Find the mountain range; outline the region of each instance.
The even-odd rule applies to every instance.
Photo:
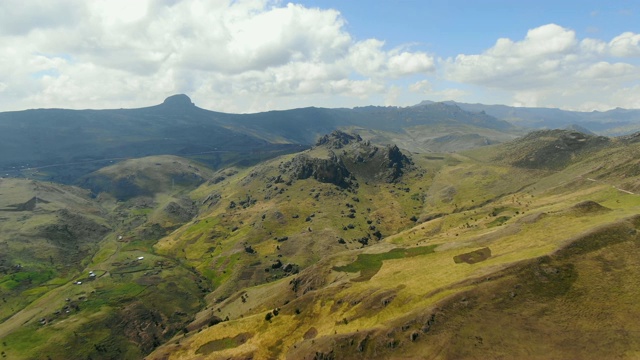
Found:
[[[513,125],[482,114],[472,114],[454,106],[437,104],[416,108],[371,107],[352,109],[334,109],[308,108],[252,114],[228,114],[197,108],[186,95],[176,95],[168,98],[160,105],[137,109],[87,110],[42,109],[0,113],[0,169],[13,175],[25,168],[48,169],[39,177],[66,182],[72,181],[69,168],[73,168],[72,174],[79,176],[103,166],[108,161],[152,155],[166,154],[192,157],[216,167],[250,157],[257,152],[276,155],[310,146],[321,135],[340,128],[363,128],[377,132],[375,136],[384,138],[387,133],[407,137],[411,129],[422,126],[439,126],[461,130],[464,134],[481,133],[479,142],[489,143],[509,138]],[[65,165],[61,172],[54,165]]]
[[[214,168],[236,163],[249,164],[282,154],[300,150],[313,144],[319,136],[337,129],[356,131],[366,138],[378,142],[394,143],[409,151],[428,152],[458,151],[511,140],[531,129],[576,127],[606,135],[629,133],[640,129],[638,122],[640,111],[618,109],[603,113],[580,113],[555,109],[517,108],[502,106],[477,105],[448,102],[436,103],[427,101],[412,107],[365,107],[350,109],[307,108],[249,114],[229,114],[202,109],[194,105],[186,95],[173,95],[159,105],[137,109],[87,110],[41,109],[0,113],[0,170],[7,176],[21,176],[72,183],[80,177],[114,161],[131,158],[162,154],[184,156],[203,162]]]
[[[589,131],[602,135],[617,136],[639,131],[638,122],[640,118],[640,110],[617,108],[606,111],[596,111],[586,112],[565,110],[554,108],[516,107],[501,105],[491,105],[463,103],[452,101],[446,101],[443,103],[458,106],[466,111],[475,112],[483,112],[500,119],[508,121],[512,124],[530,129],[540,129],[544,128],[551,129],[565,128],[573,126],[578,126]],[[430,104],[434,102],[425,101],[420,104]]]

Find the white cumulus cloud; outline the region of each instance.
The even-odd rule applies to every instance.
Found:
[[[446,64],[446,75],[453,80],[463,82],[469,82],[489,86],[515,88],[528,88],[560,78],[560,73],[575,62],[574,54],[578,43],[574,32],[554,24],[549,24],[529,31],[524,39],[520,41],[514,41],[504,38],[499,39],[493,47],[487,50],[483,54],[471,55],[460,54],[454,59],[447,59]]]
[[[459,83],[478,85],[492,91],[507,92],[511,94],[511,104],[521,106],[544,106],[570,108],[580,110],[588,110],[610,108],[614,106],[632,107],[637,103],[606,89],[618,89],[623,92],[628,91],[637,86],[640,80],[640,69],[637,64],[625,60],[640,54],[639,42],[640,36],[632,33],[624,33],[614,38],[609,42],[592,38],[579,39],[574,31],[555,24],[548,24],[529,30],[522,40],[498,39],[494,45],[480,54],[462,54],[441,61],[445,78]]]
[[[407,105],[426,99],[479,102],[483,99],[499,99],[508,104],[564,107],[584,110],[637,106],[637,90],[640,85],[640,34],[626,31],[610,39],[580,38],[576,31],[557,24],[547,24],[528,30],[518,39],[500,38],[478,53],[462,53],[446,59],[406,46],[392,48],[376,37],[358,39],[349,32],[348,22],[338,10],[315,8],[273,0],[29,0],[2,0],[0,9],[0,111],[39,107],[104,108],[145,106],[160,103],[165,96],[186,92],[200,107],[229,112],[248,112],[308,106],[351,106],[372,104]],[[428,39],[440,34],[424,34]]]
[[[622,57],[635,57],[640,56],[640,34],[636,34],[631,32],[625,32],[611,40],[609,44],[610,50],[612,55]]]
[[[176,93],[189,93],[198,105],[225,111],[249,111],[268,110],[264,106],[289,107],[312,104],[310,94],[349,97],[362,100],[382,93],[391,86],[390,80],[435,71],[435,62],[431,55],[421,52],[385,48],[384,42],[374,39],[355,40],[346,29],[346,21],[337,10],[309,8],[297,4],[263,0],[95,0],[61,0],[57,8],[48,1],[25,1],[9,0],[0,4],[0,66],[11,71],[0,75],[0,83],[5,84],[0,106],[45,107],[114,107],[147,105],[159,102],[166,96]]]

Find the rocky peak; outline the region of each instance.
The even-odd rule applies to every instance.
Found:
[[[387,152],[386,156],[390,163],[390,164],[394,165],[397,164],[401,164],[409,161],[409,160],[406,155],[404,155],[401,151],[397,146],[398,145],[391,145],[386,148]]]
[[[173,107],[192,107],[196,106],[194,104],[188,96],[184,94],[179,94],[168,97],[164,100],[163,105],[165,105]]]
[[[364,140],[358,135],[352,135],[339,130],[332,131],[332,133],[325,135],[318,139],[316,146],[325,146],[330,149],[339,149],[351,143],[357,142],[361,142]]]
[[[347,188],[357,186],[357,180],[370,181],[395,182],[402,176],[405,171],[411,169],[413,164],[410,158],[405,155],[395,144],[381,147],[374,145],[369,141],[365,141],[358,135],[353,135],[340,131],[336,131],[324,136],[319,139],[316,146],[328,149],[328,157],[313,157],[306,154],[300,154],[290,161],[283,165],[283,173],[288,171],[293,179],[302,179],[313,178],[321,182],[334,184],[340,187]]]

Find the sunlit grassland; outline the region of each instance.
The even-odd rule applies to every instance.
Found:
[[[145,291],[158,282],[158,278],[148,277],[146,271],[153,270],[155,260],[165,260],[153,256],[147,244],[132,233],[120,233],[128,237],[125,241],[118,242],[116,232],[93,244],[84,253],[88,256],[78,260],[78,264],[61,263],[60,257],[77,250],[60,248],[58,244],[49,242],[40,233],[44,226],[77,226],[73,223],[59,225],[57,210],[64,209],[101,225],[109,226],[108,220],[101,217],[107,212],[82,197],[89,194],[76,194],[67,187],[12,179],[13,186],[22,186],[24,191],[9,192],[14,196],[20,196],[20,203],[30,199],[36,191],[41,201],[33,211],[9,212],[0,214],[12,220],[2,224],[2,240],[6,241],[4,259],[9,265],[20,264],[21,270],[7,276],[7,282],[2,281],[2,294],[6,301],[2,305],[4,321],[0,324],[0,337],[7,345],[2,348],[11,359],[34,358],[63,358],[72,353],[83,356],[95,351],[94,345],[107,340],[113,349],[127,343],[125,339],[115,340],[110,333],[104,333],[105,321],[123,306],[146,296]],[[174,289],[154,288],[154,299],[163,299],[155,308],[166,310],[168,315],[179,309],[188,309],[194,305],[185,303]],[[161,270],[162,279],[185,283],[185,271],[170,266]],[[131,215],[149,219],[157,211],[150,208],[132,208]],[[180,285],[180,292],[199,292],[194,285]],[[109,203],[106,195],[106,205],[114,209],[121,208],[127,204]],[[146,258],[147,263],[139,262],[133,265],[126,265],[141,256]],[[98,276],[94,279],[89,278],[88,270],[95,270]],[[71,303],[78,304],[67,311],[63,308]],[[137,350],[128,357],[139,357],[141,353]],[[41,319],[46,319],[46,325],[40,324]],[[81,281],[83,285],[76,285],[75,281]],[[156,302],[150,298],[149,304]],[[196,299],[196,307],[201,306]],[[33,191],[30,186],[39,188]],[[78,238],[79,243],[86,239]]]
[[[338,336],[378,332],[381,337],[400,336],[404,349],[397,355],[410,358],[421,351],[412,352],[408,333],[399,334],[398,324],[443,308],[448,317],[428,336],[435,338],[421,349],[430,351],[450,340],[459,345],[459,352],[445,353],[450,358],[486,358],[471,351],[474,346],[494,358],[509,354],[501,344],[509,344],[522,359],[542,353],[554,355],[554,343],[537,334],[535,344],[527,340],[527,330],[559,334],[558,320],[582,330],[585,337],[595,343],[597,331],[602,330],[617,354],[637,355],[637,347],[619,345],[624,331],[638,331],[623,313],[640,314],[634,301],[640,275],[633,242],[615,240],[625,234],[611,224],[639,213],[640,197],[615,189],[622,182],[637,181],[636,176],[622,177],[617,165],[599,167],[605,158],[586,160],[561,171],[521,169],[498,163],[486,164],[475,159],[490,159],[490,148],[487,153],[415,155],[416,167],[394,184],[359,179],[357,187],[345,189],[311,179],[293,180],[278,165],[294,155],[272,160],[251,168],[225,172],[223,181],[205,183],[191,193],[162,177],[163,191],[141,201],[113,203],[105,196],[104,208],[87,211],[100,224],[109,224],[95,211],[118,211],[124,222],[97,245],[76,270],[64,273],[33,267],[42,259],[20,255],[26,269],[13,278],[0,278],[1,291],[20,291],[24,309],[0,327],[0,338],[8,339],[11,357],[23,350],[22,358],[42,358],[42,348],[57,356],[70,349],[55,349],[56,342],[76,347],[83,358],[91,354],[93,345],[106,341],[129,346],[131,358],[141,355],[125,340],[103,331],[111,316],[136,304],[151,307],[169,318],[182,311],[187,330],[175,336],[161,351],[175,351],[169,358],[226,357],[283,358],[294,346],[332,341]],[[50,203],[29,214],[6,213],[17,224],[3,228],[13,234],[35,235],[40,226],[54,221],[55,206]],[[182,202],[186,196],[200,209],[197,217],[180,228],[163,209],[171,202]],[[77,313],[40,326],[37,321],[66,305],[66,297],[81,304]],[[454,262],[454,257],[489,247],[491,256],[473,264]],[[140,235],[154,223],[164,227],[168,233],[162,238]],[[554,269],[571,275],[556,281],[539,281],[536,274],[557,274]],[[296,264],[295,273],[277,269],[276,264]],[[34,334],[34,348],[24,350],[28,332]],[[87,281],[89,269],[98,272],[98,279]],[[571,243],[577,250],[570,257],[564,248]],[[584,208],[574,206],[587,200],[598,203]],[[481,335],[486,343],[474,344],[469,340]],[[267,320],[266,313],[278,308],[280,313]],[[311,156],[327,156],[326,151],[313,150]],[[30,275],[31,288],[19,288]],[[11,251],[25,249],[25,244],[13,244]],[[53,247],[41,245],[40,252],[48,254]],[[550,268],[535,268],[542,258]],[[213,317],[229,320],[211,326]],[[584,243],[596,229],[606,229]],[[384,236],[379,240],[372,234],[378,229]],[[7,305],[17,308],[17,299]],[[472,301],[482,298],[480,307]],[[560,333],[557,339],[570,340]]]
[[[0,295],[3,299],[0,308],[0,318],[5,319],[14,314],[19,312],[41,296],[70,280],[83,264],[69,264],[63,260],[66,255],[74,256],[79,251],[90,252],[98,246],[81,239],[75,248],[61,249],[58,244],[50,242],[42,232],[45,226],[50,226],[58,223],[61,210],[80,213],[86,219],[105,226],[107,222],[97,215],[101,214],[99,207],[90,202],[85,191],[67,186],[20,179],[1,179],[0,184],[0,208],[11,210],[37,196],[39,200],[32,210],[20,211],[1,211],[0,215],[3,219],[0,223],[0,259],[5,270],[0,277]]]
[[[203,215],[186,230],[178,230],[159,242],[155,247],[158,252],[164,254],[173,254],[212,279],[215,286],[221,285],[225,280],[230,278],[236,264],[255,262],[255,256],[248,256],[241,245],[252,246],[259,256],[274,256],[279,246],[284,260],[303,265],[311,264],[327,254],[325,249],[328,245],[336,248],[338,238],[344,238],[350,248],[361,246],[354,240],[370,232],[367,220],[387,235],[411,224],[409,217],[419,212],[421,203],[411,198],[411,194],[392,184],[361,184],[357,194],[344,193],[330,184],[324,184],[313,181],[295,181],[290,185],[281,185],[287,191],[270,199],[263,198],[266,194],[264,185],[265,177],[279,175],[265,166],[253,171],[261,175],[251,181],[248,173],[242,172],[229,177],[217,184],[203,186],[194,192],[203,196],[223,186],[225,190],[217,204]],[[248,196],[258,200],[258,204],[245,208],[228,208],[232,200],[236,203]],[[351,203],[356,215],[353,219],[347,217],[347,203]],[[306,251],[296,243],[309,242],[310,247]],[[279,243],[276,239],[285,237],[290,240]],[[353,230],[341,230],[348,225],[354,226]],[[321,236],[325,239],[320,243],[317,239]],[[380,210],[380,204],[385,204],[384,209]],[[312,198],[314,194],[319,194],[317,199]],[[389,189],[395,189],[391,195]]]
[[[552,266],[558,267],[570,265],[575,273],[574,282],[560,294],[540,296],[535,290],[547,288],[552,284],[536,284],[536,277],[508,276],[494,284],[474,291],[470,296],[478,296],[476,304],[465,315],[457,314],[449,319],[445,326],[451,347],[447,347],[448,358],[497,356],[498,352],[526,358],[571,357],[595,359],[614,355],[632,359],[637,353],[640,345],[633,334],[639,330],[633,319],[640,310],[633,299],[638,290],[637,243],[623,242],[561,261],[551,261]],[[482,336],[485,345],[479,348],[472,342],[473,336]],[[603,340],[610,345],[605,348],[594,345]],[[466,321],[463,316],[470,316],[483,321]],[[525,268],[524,274],[532,271]],[[508,314],[507,318],[499,314]]]
[[[356,259],[350,264],[332,268],[336,271],[351,272],[359,272],[360,276],[354,281],[365,281],[376,275],[382,266],[384,260],[400,259],[432,253],[436,245],[431,246],[410,248],[396,248],[387,252],[373,254],[369,253],[359,254]]]
[[[115,254],[118,250],[119,247],[116,241],[118,235],[114,234],[109,236],[101,242],[99,250],[94,255],[90,264],[88,265],[94,267],[98,266],[103,267],[102,264]]]
[[[259,334],[236,348],[223,350],[215,354],[222,356],[245,355],[251,353],[260,358],[267,358],[274,355],[265,349],[277,345],[277,349],[285,349],[302,340],[302,335],[313,325],[320,335],[344,334],[377,327],[419,309],[428,309],[454,294],[475,289],[467,281],[471,279],[480,279],[529,259],[551,254],[585,232],[585,220],[592,227],[613,222],[636,213],[640,204],[637,196],[622,193],[608,186],[593,184],[571,194],[540,191],[534,198],[527,192],[511,194],[473,212],[457,213],[416,226],[389,238],[387,242],[398,244],[440,244],[442,248],[431,254],[395,259],[384,252],[377,254],[361,254],[350,262],[342,260],[336,271],[365,271],[382,265],[369,281],[351,282],[346,288],[330,295],[334,301],[318,300],[305,307],[306,314],[274,317],[271,322],[266,322],[261,314],[244,317],[206,330],[192,338],[191,350],[175,354],[177,359],[181,354],[190,358],[189,352],[215,339],[222,339],[247,331]],[[380,293],[393,290],[395,296],[389,304],[379,309],[368,309],[362,305],[349,306],[347,300],[335,311],[335,300],[352,299],[363,293]],[[458,254],[489,245],[493,257],[476,264],[454,264],[453,257]],[[571,212],[572,206],[583,200],[592,200],[613,209],[584,217]],[[510,213],[509,219],[501,226],[489,228],[498,207],[500,213]],[[550,214],[531,223],[517,221],[527,215],[546,212]],[[471,216],[479,219],[472,228],[459,229],[455,227],[465,224]],[[444,222],[454,230],[437,232],[431,231]],[[497,237],[489,236],[496,231],[501,231]]]

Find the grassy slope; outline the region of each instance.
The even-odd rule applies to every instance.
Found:
[[[576,342],[575,348],[563,348],[564,343],[524,342],[528,335],[538,340],[565,330],[561,320],[587,331],[586,321],[566,317],[562,310],[594,315],[609,313],[603,335],[618,354],[632,358],[636,349],[632,323],[617,329],[621,314],[638,312],[629,298],[636,292],[633,253],[635,224],[620,222],[640,211],[640,198],[631,192],[639,182],[633,170],[637,145],[620,150],[612,147],[561,171],[527,169],[489,163],[501,151],[499,147],[463,155],[413,155],[417,170],[407,173],[397,185],[360,181],[358,189],[348,191],[310,179],[291,182],[277,167],[291,156],[274,159],[248,169],[230,169],[207,175],[213,179],[192,192],[180,183],[172,190],[165,175],[157,192],[119,202],[108,195],[100,196],[100,207],[91,208],[85,195],[77,195],[86,208],[82,212],[118,230],[106,236],[73,276],[61,280],[53,291],[39,293],[21,306],[25,309],[0,325],[3,350],[13,358],[63,358],[72,351],[83,356],[138,358],[186,324],[185,331],[155,351],[149,358],[313,358],[318,351],[339,358],[405,357],[410,358],[483,358],[514,354],[527,358],[548,350],[553,354],[585,357],[594,336]],[[601,237],[606,240],[618,232],[623,240],[579,255],[558,251],[592,233],[593,228],[622,223],[606,229]],[[474,264],[456,263],[453,257],[488,247],[492,257]],[[194,201],[201,214],[194,220],[166,210],[171,203],[186,211]],[[51,316],[66,305],[65,297],[80,305],[71,315]],[[95,270],[101,277],[79,287],[68,280],[84,279],[88,270]],[[385,236],[381,242],[372,237],[365,248],[358,241],[377,230]],[[557,281],[563,293],[548,297],[543,289]],[[29,220],[12,219],[10,223],[28,221],[46,222],[44,213]],[[589,206],[574,206],[588,199],[610,210]],[[281,269],[288,263],[296,264],[301,273]],[[559,252],[540,266],[535,259]],[[44,326],[37,324],[41,317],[55,320]],[[617,294],[608,300],[598,291],[602,291]],[[7,198],[8,205],[28,200]],[[155,323],[170,325],[166,330],[150,325]],[[512,314],[517,321],[508,321],[502,313]],[[143,169],[136,166],[125,171],[135,173]],[[490,316],[491,321],[469,321]]]
[[[2,249],[0,257],[0,289],[3,301],[0,310],[0,319],[5,319],[56,285],[67,281],[76,275],[82,265],[74,266],[69,264],[83,260],[84,255],[96,249],[95,239],[82,239],[67,246],[63,246],[45,237],[42,230],[45,226],[58,223],[59,218],[64,217],[60,211],[65,208],[72,212],[83,214],[87,222],[94,222],[100,226],[105,226],[107,222],[102,216],[101,209],[90,202],[86,192],[74,188],[39,182],[13,179],[1,179],[0,184],[0,209],[11,210],[16,208],[11,205],[22,204],[37,196],[39,200],[33,211],[0,211],[1,222],[0,223],[0,245]]]
[[[557,318],[568,319],[561,311],[580,301],[582,311],[597,313],[606,309],[620,315],[602,296],[593,296],[596,289],[614,290],[588,258],[577,255],[551,260],[554,267],[575,267],[578,280],[571,284],[570,290],[579,285],[585,290],[574,298],[559,296],[551,300],[537,293],[525,281],[522,299],[537,302],[540,309],[550,313],[541,318],[539,327],[527,328],[532,319],[527,311],[528,301],[507,306],[477,305],[492,301],[491,293],[502,294],[516,284],[509,282],[515,272],[530,269],[529,260],[553,254],[597,227],[618,222],[637,213],[640,208],[639,196],[617,190],[609,182],[585,180],[584,170],[592,168],[593,162],[579,164],[562,172],[518,169],[508,166],[486,165],[462,156],[433,160],[433,156],[415,161],[431,168],[423,175],[415,174],[405,177],[401,185],[361,185],[357,194],[375,214],[399,231],[382,242],[364,249],[326,255],[321,261],[298,275],[242,290],[243,295],[230,298],[209,310],[230,315],[231,320],[180,339],[156,351],[150,358],[195,358],[205,353],[211,358],[251,356],[258,358],[313,358],[317,350],[341,358],[404,357],[450,358],[469,357],[483,358],[508,354],[537,357],[546,345],[529,346],[521,341],[529,331],[539,339],[566,329]],[[435,253],[383,260],[381,269],[366,282],[349,271],[337,271],[342,266],[367,266],[350,264],[363,252],[384,254],[396,247],[437,245]],[[410,319],[429,319],[436,307],[446,314],[446,323],[427,338]],[[491,258],[474,264],[455,263],[453,257],[485,247],[491,248]],[[592,252],[589,256],[613,256],[624,249],[633,249],[633,238]],[[634,347],[614,333],[615,322],[610,320],[605,331],[617,349],[633,351]],[[585,200],[592,200],[611,210],[607,211],[587,210],[573,206]],[[468,312],[455,304],[472,295],[481,299]],[[270,209],[281,209],[292,203],[308,206],[305,198],[292,198],[286,203],[271,203]],[[522,312],[506,331],[501,331],[509,320],[499,313],[504,309],[514,313]],[[586,355],[585,340],[566,350],[567,354]],[[428,220],[435,214],[446,215],[413,225],[405,220],[411,213]],[[484,340],[488,335],[492,345],[474,355],[479,341],[474,333]],[[620,301],[626,301],[635,288],[615,290],[622,293]],[[486,322],[468,320],[485,315],[485,311],[496,319]],[[560,341],[549,348],[561,356],[565,350]],[[265,314],[278,306],[278,315],[266,322]],[[619,274],[634,264],[630,260],[619,266]],[[409,338],[413,330],[419,332],[420,341],[412,342]],[[624,309],[638,311],[632,304],[627,302]],[[451,341],[457,341],[457,347],[444,346]],[[629,283],[634,275],[618,280]],[[288,233],[288,223],[279,228]],[[379,266],[377,261],[371,261],[371,268]],[[245,213],[247,222],[255,218]],[[612,233],[605,231],[603,237],[608,238]],[[562,301],[563,307],[551,301]],[[585,325],[575,320],[575,326]],[[172,245],[180,247],[177,239]]]
[[[108,194],[101,194],[96,201],[90,199],[87,191],[45,183],[20,180],[2,180],[1,207],[25,201],[36,194],[48,203],[40,203],[34,212],[0,212],[9,221],[3,222],[0,231],[1,244],[10,250],[3,254],[11,264],[20,263],[24,267],[22,271],[0,278],[2,294],[6,301],[0,309],[7,319],[0,324],[0,336],[3,345],[2,350],[11,358],[68,358],[70,352],[79,357],[108,358],[138,358],[184,327],[201,307],[206,288],[200,275],[169,258],[154,254],[152,246],[164,233],[184,222],[181,210],[190,208],[191,202],[185,195],[192,189],[190,182],[171,181],[171,176],[176,173],[189,177],[187,172],[191,163],[175,157],[155,157],[126,162],[104,170],[100,175],[135,176],[140,186],[155,190],[127,201],[118,201]],[[60,208],[82,215],[111,228],[105,237],[94,242],[74,261],[75,267],[61,266],[68,252],[56,252],[56,246],[66,247],[65,242],[56,245],[41,238],[37,229],[60,221]],[[53,276],[40,285],[34,279],[31,286],[22,285],[15,289],[8,289],[9,276],[22,276],[33,267],[38,272],[53,272]],[[204,171],[206,177],[212,176],[208,169],[192,169],[198,175]],[[140,172],[152,177],[147,178],[152,184],[141,182]],[[97,275],[94,280],[89,277],[90,269]],[[173,203],[172,212],[165,210]],[[46,319],[45,326],[40,323],[41,319]]]
[[[281,175],[276,167],[287,158],[280,158],[249,170],[245,170],[216,184],[205,185],[191,195],[199,200],[211,194],[218,194],[221,199],[189,227],[179,229],[156,245],[158,252],[179,258],[209,276],[215,286],[222,285],[231,277],[247,285],[273,280],[282,274],[268,274],[263,270],[279,259],[284,263],[290,262],[306,267],[327,255],[343,250],[362,247],[356,240],[373,232],[369,226],[376,226],[383,234],[388,235],[412,223],[408,218],[414,214],[420,202],[410,199],[411,194],[394,188],[401,186],[386,184],[362,185],[357,194],[337,188],[333,185],[310,181],[296,181],[289,185],[282,183],[268,184],[268,179]],[[225,297],[231,294],[222,286],[211,297]],[[243,208],[240,204],[245,199],[256,200],[255,204]],[[244,249],[245,244],[257,250],[255,254],[249,254]],[[355,218],[347,218],[350,208],[354,210]],[[344,246],[337,242],[341,237],[345,240]],[[343,230],[347,225],[353,225],[353,229]],[[252,275],[246,267],[255,268]],[[238,205],[230,209],[231,201]],[[244,275],[240,274],[239,267],[243,268]],[[289,240],[277,241],[285,237]]]

